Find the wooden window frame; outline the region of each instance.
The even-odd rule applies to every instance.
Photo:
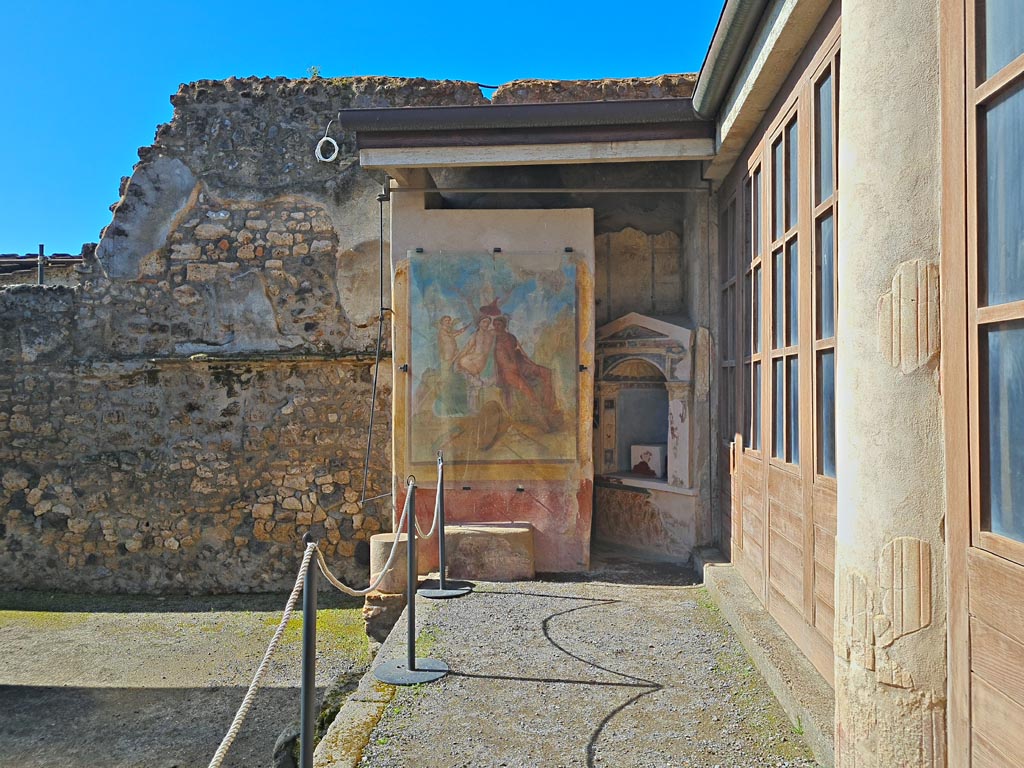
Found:
[[[743,174],[727,185],[721,212],[734,200],[741,200],[756,174],[760,174],[759,192],[760,242],[752,242],[753,255],[749,262],[739,262],[739,247],[733,248],[739,268],[734,273],[744,281],[759,267],[761,279],[760,308],[760,351],[747,354],[741,337],[735,337],[736,360],[743,375],[733,378],[738,390],[735,399],[743,438],[746,443],[754,394],[752,377],[753,363],[758,362],[764,395],[760,402],[760,446],[744,445],[743,449],[754,458],[767,459],[771,465],[792,474],[802,474],[802,463],[811,461],[811,482],[835,492],[836,478],[821,474],[818,353],[832,349],[835,359],[839,307],[838,296],[838,222],[840,191],[838,152],[840,85],[840,37],[837,23],[801,77],[802,81],[776,110],[776,115],[748,154]],[[797,358],[801,416],[806,410],[808,418],[798,417],[800,463],[787,462],[788,441],[784,436],[782,457],[774,456],[774,360]],[[797,343],[775,346],[774,255],[795,240],[797,244],[798,275],[797,322],[801,330],[810,328],[810,333],[798,334]],[[787,128],[796,120],[798,133],[798,174],[797,214],[789,227],[785,227],[789,186],[782,184],[783,203],[782,224],[784,231],[776,234],[774,204],[775,192],[773,149],[780,139],[785,147]],[[831,212],[833,224],[833,306],[836,314],[832,337],[817,339],[817,224]],[[816,121],[816,88],[829,73],[832,77],[832,158],[833,186],[831,194],[815,204],[817,186]],[[744,328],[748,298],[743,290],[736,294],[737,326]],[[788,399],[784,394],[782,424],[786,429]],[[789,168],[788,152],[783,153],[783,171]],[[783,377],[787,374],[789,362],[783,364]],[[742,233],[731,235],[737,244]]]
[[[760,372],[758,383],[763,382],[766,372],[765,362],[767,358],[765,338],[764,313],[766,286],[765,254],[763,240],[766,221],[765,214],[764,175],[762,162],[759,156],[737,187],[749,204],[750,220],[744,222],[745,236],[750,238],[750,254],[744,270],[744,286],[750,285],[749,295],[745,290],[743,300],[743,324],[745,339],[750,339],[749,348],[743,347],[743,376],[744,388],[741,399],[743,404],[744,444],[747,451],[760,458],[764,449],[766,437],[766,418],[761,396],[762,386],[754,387],[753,372],[756,366]],[[758,439],[754,445],[752,426],[753,400],[758,399]],[[759,279],[758,302],[753,301],[756,275]],[[755,220],[758,225],[755,231]]]
[[[809,182],[810,186],[811,219],[807,233],[813,279],[810,286],[812,311],[811,358],[811,400],[813,411],[811,426],[813,437],[813,482],[836,490],[837,479],[822,472],[823,437],[819,431],[822,421],[823,404],[818,397],[820,387],[818,361],[824,351],[832,351],[834,364],[837,360],[836,339],[839,310],[838,279],[839,252],[838,243],[838,222],[840,187],[838,160],[840,50],[835,44],[809,78],[810,166]],[[833,280],[831,288],[833,300],[833,336],[819,338],[819,313],[820,299],[817,275],[819,248],[818,234],[820,223],[830,215],[832,219]],[[831,77],[832,156],[832,192],[816,204],[818,176],[818,142],[819,134],[817,89],[826,77]]]
[[[815,357],[815,275],[813,222],[822,209],[813,206],[813,86],[822,71],[836,59],[840,46],[840,20],[838,4],[833,4],[768,110],[770,116],[763,122],[719,190],[720,212],[733,195],[739,194],[760,168],[761,237],[750,266],[760,263],[762,279],[760,316],[761,350],[761,450],[740,445],[733,458],[732,530],[747,536],[747,509],[757,520],[750,529],[751,558],[741,555],[737,560],[741,573],[772,615],[830,683],[833,673],[834,599],[823,599],[819,587],[834,592],[835,510],[836,506],[835,479],[815,474],[819,453],[813,425],[816,419],[817,375],[813,369]],[[772,360],[789,359],[795,361],[798,384],[800,464],[787,463],[784,457],[773,457],[775,423]],[[795,267],[800,290],[796,293],[795,319],[800,329],[793,345],[783,338],[779,347],[773,347],[775,293],[772,258],[780,245],[795,243]],[[797,183],[794,199],[796,216],[780,234],[775,231],[773,203],[777,174],[773,175],[773,144],[796,117]],[[802,561],[784,569],[794,578],[802,577],[802,594],[784,592],[783,584],[772,576],[779,553],[771,539],[783,537],[801,551]],[[748,409],[755,394],[743,397],[744,378],[737,379],[738,399]],[[798,530],[782,530],[795,515],[800,518]],[[825,624],[818,623],[819,610],[827,603]],[[748,548],[734,547],[739,554]]]
[[[950,768],[969,766],[972,759],[972,641],[969,578],[970,564],[988,556],[977,550],[992,552],[991,546],[1020,563],[1021,548],[992,541],[1001,537],[981,530],[981,491],[979,374],[978,363],[979,327],[1005,319],[1023,309],[1012,305],[979,306],[978,283],[978,118],[979,108],[1018,83],[1024,66],[1024,55],[1019,56],[988,80],[979,80],[981,51],[974,19],[977,0],[940,0],[939,11],[942,148],[941,349],[940,364],[945,442],[947,561],[947,674],[948,686],[947,755]]]
[[[767,132],[763,149],[766,180],[764,184],[765,209],[770,212],[771,220],[764,251],[767,269],[761,273],[768,295],[765,305],[769,309],[768,338],[762,377],[768,377],[769,413],[762,413],[762,424],[768,415],[769,428],[765,453],[770,463],[791,473],[800,474],[800,462],[787,461],[792,447],[789,433],[789,387],[783,384],[781,415],[775,412],[776,383],[775,366],[777,361],[782,360],[782,381],[788,380],[791,359],[797,359],[797,378],[798,396],[801,391],[799,329],[795,344],[788,344],[791,324],[795,319],[798,329],[804,327],[803,296],[807,286],[802,256],[807,238],[802,230],[804,219],[800,200],[808,185],[804,182],[806,157],[802,140],[807,134],[804,117],[806,110],[800,108],[800,88],[787,102]],[[790,181],[787,177],[792,152],[788,132],[795,123],[797,131],[797,210],[788,228]],[[781,166],[783,181],[780,188],[782,197],[781,231],[775,231],[776,184],[775,149],[780,142],[783,149]],[[796,299],[796,318],[790,314],[789,249],[796,242],[796,272],[799,282]],[[777,347],[776,330],[776,257],[780,253],[782,264],[782,303],[779,307],[782,316]],[[782,456],[774,456],[776,429],[782,424]],[[799,433],[801,421],[798,411],[796,422],[798,450],[805,447]]]
[[[979,251],[986,224],[979,217],[979,189],[985,169],[982,155],[984,143],[979,131],[986,107],[1024,85],[1024,53],[1018,56],[989,78],[985,78],[981,60],[984,54],[983,47],[978,44],[979,30],[974,17],[979,3],[968,2],[965,9],[966,133],[966,199],[967,227],[966,250],[967,294],[968,409],[971,492],[971,545],[1024,566],[1024,541],[1017,541],[986,530],[983,524],[983,493],[985,488],[982,438],[983,410],[986,403],[981,384],[980,336],[984,328],[1009,320],[1024,320],[1024,300],[992,305],[982,305],[979,292],[979,262],[984,255]]]
[[[721,448],[726,451],[735,438],[738,426],[738,403],[735,391],[736,381],[738,338],[737,332],[739,325],[736,321],[738,305],[736,298],[738,282],[738,235],[742,233],[738,225],[740,195],[733,194],[720,209],[719,226],[719,279],[720,283],[719,302],[719,428]],[[731,311],[729,302],[731,296]]]

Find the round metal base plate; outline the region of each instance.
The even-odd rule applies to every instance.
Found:
[[[431,599],[450,599],[464,596],[471,593],[472,588],[468,587],[460,587],[462,588],[434,589],[419,589],[416,595]]]
[[[430,658],[415,658],[416,670],[409,670],[405,659],[386,662],[378,666],[375,671],[376,678],[382,682],[394,685],[403,686],[432,682],[444,677],[449,672],[449,667],[445,662]]]
[[[463,590],[467,593],[472,591],[475,586],[473,582],[464,580],[446,579],[444,586],[446,590]],[[441,589],[440,579],[436,578],[430,578],[421,582],[421,588],[417,594],[423,594],[424,590],[436,591]]]

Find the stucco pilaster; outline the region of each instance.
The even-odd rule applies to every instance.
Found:
[[[843,0],[839,129],[839,296],[837,402],[838,502],[837,510],[835,664],[837,766],[940,766],[945,764],[945,650],[946,624],[942,418],[938,372],[938,269],[941,208],[938,17],[937,0]]]

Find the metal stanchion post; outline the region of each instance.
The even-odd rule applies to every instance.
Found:
[[[437,488],[438,524],[439,575],[438,588],[426,588],[419,591],[420,595],[430,599],[446,599],[464,596],[472,591],[472,587],[463,583],[457,586],[453,586],[448,583],[446,577],[446,543],[445,520],[444,487],[444,468],[443,453],[438,450],[438,483]]]
[[[316,704],[316,632],[318,564],[315,555],[308,569],[303,589],[303,636],[300,719],[300,768],[313,768],[314,740],[314,728],[317,717]],[[313,543],[308,533],[302,538],[305,544]]]
[[[406,659],[386,662],[377,667],[375,674],[378,680],[394,685],[410,685],[434,681],[446,675],[450,669],[445,662],[430,658],[416,658],[415,653],[416,627],[415,614],[415,603],[418,580],[416,557],[415,485],[414,479],[407,486],[407,492],[411,494],[406,528],[408,545],[407,564],[407,638]]]
[[[418,582],[416,516],[415,492],[416,488],[413,484],[409,489],[411,497],[407,522],[407,634],[406,663],[408,671],[415,672],[416,668],[415,648],[416,630],[415,600]]]
[[[44,244],[39,244],[37,267],[37,284],[42,286],[45,282],[45,251]]]
[[[439,531],[438,536],[439,558],[439,587],[441,591],[447,590],[446,575],[446,548],[444,492],[444,474],[443,455],[439,450],[438,455],[439,479],[438,486],[436,490],[438,498],[438,514],[439,518],[438,525]]]

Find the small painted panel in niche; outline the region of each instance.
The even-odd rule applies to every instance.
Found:
[[[567,463],[577,461],[578,356],[576,263],[566,254],[506,254],[485,252],[416,254],[411,256],[409,313],[412,360],[411,414],[408,420],[410,455],[412,464],[433,464],[438,450],[443,450],[447,461],[471,464]]]
[[[667,444],[632,444],[630,448],[630,457],[631,473],[638,476],[659,479],[664,479],[666,471]]]

